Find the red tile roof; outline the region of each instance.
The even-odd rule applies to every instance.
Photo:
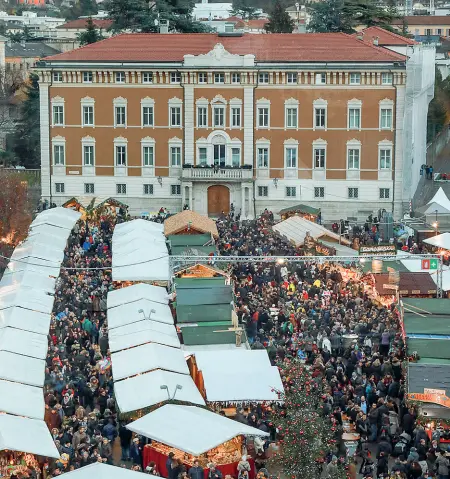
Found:
[[[409,16],[404,17],[407,25],[450,25],[450,16],[439,16],[417,15]],[[392,23],[394,25],[403,25],[403,16],[402,18],[393,20]]]
[[[87,23],[88,19],[86,18],[80,18],[75,20],[70,21],[65,24],[59,26],[56,28],[65,29],[82,29],[87,27]],[[108,29],[112,24],[112,20],[106,19],[92,19],[94,25],[98,28],[104,29]]]
[[[230,53],[239,55],[254,54],[257,62],[399,62],[407,60],[404,56],[360,41],[353,37],[342,33],[312,34],[250,34],[232,37],[221,37],[217,34],[121,34],[81,48],[47,58],[53,61],[84,61],[88,62],[103,61],[138,62],[182,62],[186,54],[198,55],[209,53],[218,42]]]
[[[417,43],[412,39],[405,37],[389,31],[377,26],[372,26],[361,31],[364,35],[363,40],[367,42],[372,43],[374,38],[378,36],[378,41],[380,46],[399,46],[412,45]],[[351,35],[355,37],[359,34],[358,33]]]
[[[246,23],[249,29],[258,29],[263,30],[265,26],[269,21],[269,20],[265,18],[263,19],[258,19],[248,20]]]

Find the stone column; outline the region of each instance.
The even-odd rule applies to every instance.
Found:
[[[253,165],[253,151],[254,129],[254,87],[244,87],[243,121],[244,129],[243,161],[243,165]]]
[[[184,149],[185,147],[184,158],[184,162],[187,164],[194,164],[194,128],[195,124],[194,105],[194,86],[190,84],[184,84],[184,110],[185,140]]]

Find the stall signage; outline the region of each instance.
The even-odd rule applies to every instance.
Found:
[[[383,284],[383,289],[392,290],[397,290],[398,288],[398,286],[397,285],[389,284]]]
[[[445,390],[433,389],[428,388],[424,388],[424,393],[427,394],[434,394],[444,396],[446,395],[446,391]]]
[[[359,250],[359,254],[363,256],[370,256],[374,255],[379,256],[395,256],[397,251],[395,245],[387,244],[383,245],[375,245],[371,246],[365,245],[360,246]]]
[[[438,260],[436,259],[422,259],[421,262],[421,269],[424,270],[437,270],[438,268]]]
[[[417,393],[410,393],[407,395],[408,399],[417,401],[437,404],[445,407],[450,408],[450,398],[444,395],[437,394]]]

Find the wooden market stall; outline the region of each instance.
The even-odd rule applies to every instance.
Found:
[[[77,211],[81,213],[84,220],[87,215],[96,217],[105,216],[116,216],[118,209],[122,209],[126,212],[128,205],[112,197],[101,197],[82,196],[78,197],[74,197],[70,199],[63,204],[63,207]]]
[[[320,212],[320,209],[316,208],[307,205],[301,204],[296,205],[285,208],[278,212],[282,220],[286,220],[292,216],[299,216],[315,223]]]
[[[173,235],[196,235],[209,233],[216,240],[219,236],[219,235],[215,221],[209,217],[201,215],[191,210],[185,210],[168,218],[164,222],[164,233],[167,237]]]

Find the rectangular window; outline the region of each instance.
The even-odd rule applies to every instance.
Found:
[[[389,199],[390,197],[390,189],[388,188],[380,188],[379,191],[379,198],[382,199]]]
[[[84,166],[94,166],[94,146],[92,145],[84,145],[83,148],[83,162]]]
[[[425,35],[427,36],[431,36],[432,34],[432,29],[425,29]]]
[[[381,76],[381,81],[383,85],[391,85],[392,83],[392,74],[388,72],[383,72]]]
[[[286,148],[286,168],[296,168],[297,166],[297,148]]]
[[[53,125],[57,126],[64,125],[64,106],[62,105],[54,105],[53,108]]]
[[[170,148],[171,166],[174,167],[180,167],[181,165],[181,147],[172,147]]]
[[[359,108],[349,108],[348,113],[348,128],[351,129],[360,129],[361,125],[361,109]]]
[[[146,195],[153,195],[154,193],[154,185],[152,184],[144,184],[143,187],[143,194]]]
[[[392,127],[392,109],[390,108],[382,108],[380,114],[381,118],[380,119],[380,125],[381,129],[391,129]]]
[[[268,187],[266,186],[258,186],[258,197],[268,197]]]
[[[286,128],[297,128],[297,124],[298,110],[297,108],[286,108]]]
[[[208,83],[208,74],[203,72],[198,74],[198,83],[200,84],[204,84]]]
[[[261,128],[268,128],[269,126],[269,108],[267,107],[262,107],[258,108],[258,127]]]
[[[181,127],[181,107],[170,107],[170,126],[173,127]]]
[[[359,189],[357,188],[352,187],[348,188],[348,198],[351,199],[358,199],[359,195]]]
[[[92,83],[93,79],[93,73],[91,72],[83,72],[83,82],[86,83]]]
[[[208,124],[207,119],[207,107],[198,107],[197,110],[197,127],[200,128],[207,128]]]
[[[123,194],[123,195],[127,193],[127,185],[125,184],[116,184],[116,194]]]
[[[269,160],[269,153],[268,148],[258,148],[257,153],[257,164],[258,168],[268,168]]]
[[[327,73],[316,73],[315,78],[315,83],[318,84],[326,84],[326,79],[327,81],[326,74]]]
[[[181,73],[179,72],[171,72],[170,77],[170,82],[173,83],[181,83]]]
[[[269,73],[265,72],[261,72],[263,73],[259,73],[258,78],[258,82],[261,84],[268,84],[269,82]]]
[[[326,108],[319,107],[314,109],[315,113],[315,128],[325,128],[326,122]]]
[[[207,148],[203,147],[202,147],[198,149],[198,164],[201,165],[206,165],[207,163]]]
[[[232,166],[235,167],[239,167],[240,165],[240,148],[232,148]]]
[[[385,170],[390,170],[392,166],[392,150],[388,148],[389,149],[380,149],[379,153],[380,157],[380,169]]]
[[[143,106],[142,109],[142,118],[143,126],[154,126],[154,110],[153,106]]]
[[[221,84],[223,84],[225,81],[225,77],[224,73],[215,73],[214,76],[214,83]]]
[[[314,198],[324,198],[324,187],[314,187]]]
[[[357,149],[352,148],[348,149],[348,168],[349,170],[353,169],[357,169],[356,170],[360,168],[360,150],[358,149]]]
[[[239,107],[232,107],[231,110],[231,127],[234,128],[239,128],[241,125],[241,108]]]
[[[232,76],[232,83],[237,84],[239,84],[241,82],[241,78],[240,73],[233,73]]]
[[[58,166],[62,166],[65,165],[65,146],[63,145],[54,145],[53,149],[54,157],[54,165]]]
[[[94,183],[85,183],[84,186],[84,190],[85,194],[94,194],[95,189],[94,187]]]
[[[286,187],[286,197],[296,197],[296,187]]]
[[[181,185],[171,185],[171,195],[173,196],[177,196],[181,195]]]
[[[56,82],[61,82],[63,81],[63,77],[62,72],[53,72],[53,81]]]
[[[436,35],[442,35],[442,30],[441,28],[437,28],[436,31]]]
[[[287,83],[290,84],[297,84],[298,78],[297,73],[287,73]]]
[[[126,107],[124,106],[116,106],[115,109],[115,126],[126,126]]]
[[[325,167],[325,162],[326,152],[325,148],[314,148],[314,168],[317,169],[324,169]]]
[[[361,74],[359,73],[350,73],[349,82],[352,85],[359,85],[361,82]]]
[[[142,74],[142,83],[149,84],[153,83],[153,73],[151,72],[145,72],[143,73]]]
[[[83,126],[94,126],[94,107],[92,106],[83,106]]]
[[[125,83],[126,79],[126,77],[125,72],[116,72],[115,75],[115,82],[118,83]]]
[[[152,146],[143,146],[142,155],[143,153],[143,166],[152,167],[154,166],[154,147]]]
[[[115,149],[116,151],[116,166],[126,166],[127,164],[127,155],[126,146],[124,145],[116,145]]]
[[[58,193],[65,193],[65,184],[63,183],[55,183],[55,192]]]
[[[213,109],[213,113],[214,113],[213,117],[214,121],[214,127],[224,127],[225,125],[225,107],[221,106],[215,106]]]

